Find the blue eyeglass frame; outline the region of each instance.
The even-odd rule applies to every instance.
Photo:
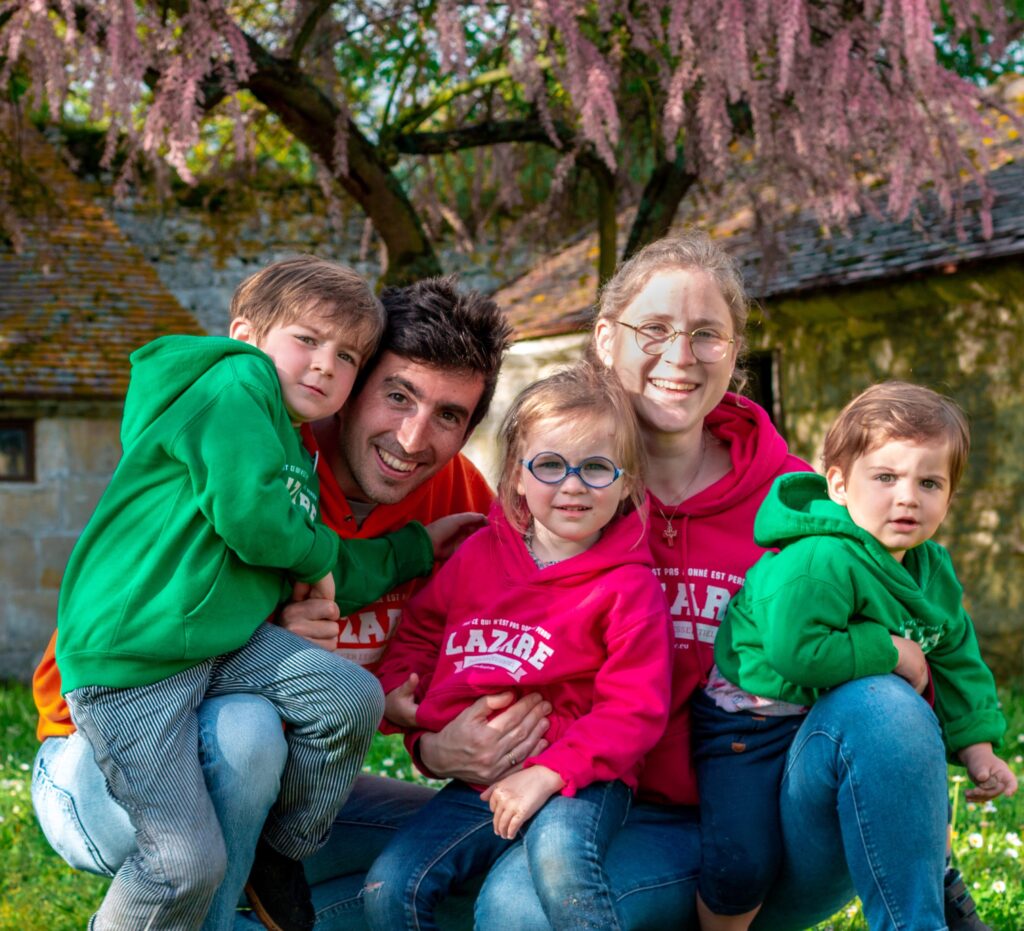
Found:
[[[606,457],[596,456],[586,457],[578,466],[573,466],[559,453],[552,451],[544,451],[537,453],[530,461],[521,458],[520,462],[536,480],[546,485],[556,485],[560,484],[575,474],[583,484],[590,488],[599,489],[610,487],[624,473],[614,462]],[[589,462],[598,460],[609,464],[614,472],[611,480],[605,484],[595,485],[588,481],[583,475],[581,469]],[[565,472],[560,478],[552,481],[542,478],[535,473],[533,467],[535,461],[542,457],[554,457],[562,462]]]

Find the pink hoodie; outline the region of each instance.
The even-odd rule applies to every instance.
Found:
[[[732,470],[722,479],[685,502],[671,519],[676,536],[669,543],[663,535],[674,509],[652,497],[648,536],[657,574],[667,595],[674,634],[672,697],[669,724],[662,739],[646,758],[638,792],[643,800],[666,804],[693,804],[697,802],[696,785],[690,757],[689,701],[695,689],[703,685],[712,666],[714,638],[731,596],[742,586],[746,572],[765,551],[753,541],[753,522],[758,509],[776,476],[788,472],[811,471],[806,462],[788,453],[787,445],[770,421],[766,412],[753,402],[729,393],[704,421],[707,428],[731,450]]]
[[[635,512],[612,521],[589,551],[539,570],[520,537],[496,505],[489,516],[491,525],[471,537],[408,604],[377,674],[386,693],[404,683],[411,672],[419,673],[417,722],[421,728],[437,732],[480,696],[512,689],[518,696],[537,691],[552,704],[547,749],[526,761],[558,771],[566,784],[561,794],[570,796],[593,781],[622,780],[635,789],[641,759],[662,734],[667,718],[670,689],[671,637],[663,593],[654,574],[639,515]]]

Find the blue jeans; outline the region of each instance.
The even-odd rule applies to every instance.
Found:
[[[434,910],[439,901],[469,878],[485,872],[504,850],[514,843],[494,834],[492,813],[476,789],[457,781],[448,784],[408,821],[375,862],[368,875],[364,895],[364,910],[368,925],[377,931],[437,929]],[[631,793],[621,782],[594,783],[570,798],[555,795],[523,828],[522,841],[539,901],[555,927],[615,929],[619,927],[602,864],[607,845],[622,823],[629,808]]]
[[[287,752],[279,716],[268,701],[254,696],[237,694],[204,700],[198,709],[199,755],[205,780],[224,838],[227,855],[227,870],[202,926],[205,931],[231,931],[235,925],[235,911],[251,866],[254,849],[266,816],[277,797]],[[50,845],[71,867],[112,877],[136,847],[134,832],[127,813],[113,800],[87,741],[77,732],[68,737],[50,737],[42,743],[33,766],[32,797],[37,819]]]
[[[780,795],[784,859],[779,877],[753,927],[758,931],[807,928],[829,916],[859,893],[872,931],[927,931],[944,928],[942,889],[947,807],[945,758],[937,720],[928,705],[902,679],[891,675],[854,680],[824,695],[806,717],[789,752]],[[649,806],[636,806],[609,848],[606,867],[623,926],[633,929],[673,928],[697,931],[694,897],[700,861],[700,840],[696,824],[666,813],[661,825],[648,817]],[[478,929],[550,929],[532,888],[528,867],[519,848],[512,848],[491,870],[475,906]]]
[[[778,872],[782,856],[782,840],[779,809],[780,786],[789,749],[803,720],[803,715],[769,716],[750,711],[725,711],[701,690],[692,697],[693,754],[700,795],[700,818],[703,841],[701,872],[698,887],[701,899],[715,915],[737,915],[761,906]]]

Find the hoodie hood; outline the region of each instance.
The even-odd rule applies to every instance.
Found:
[[[503,558],[498,562],[509,583],[516,584],[561,585],[576,586],[613,568],[628,565],[637,565],[652,569],[653,559],[646,537],[646,517],[649,511],[649,497],[642,512],[632,510],[615,518],[605,527],[596,543],[584,552],[541,569],[537,567],[525,544],[522,534],[510,525],[499,502],[495,501],[488,515],[488,520],[495,532],[495,550],[501,549]],[[515,555],[514,559],[508,559],[509,552]]]
[[[249,344],[228,337],[172,335],[158,338],[130,355],[132,368],[121,431],[122,446],[126,449],[184,393],[223,358],[233,355],[249,355],[264,359],[276,383],[276,370],[269,356]]]
[[[896,560],[871,534],[854,523],[845,507],[835,503],[828,496],[826,478],[814,473],[783,475],[776,480],[757,515],[754,528],[755,541],[761,546],[780,550],[806,538],[825,537],[844,539],[856,544],[847,548],[848,552],[861,562],[865,570],[873,574],[899,598],[915,601],[921,599],[921,588],[927,588],[934,573],[939,570],[941,562],[936,545],[926,543],[907,551],[902,562]]]

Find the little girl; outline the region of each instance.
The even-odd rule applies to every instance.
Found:
[[[515,400],[502,428],[503,458],[498,497],[487,527],[470,538],[407,607],[378,674],[386,695],[386,718],[404,728],[438,731],[482,695],[509,690],[540,693],[552,706],[546,748],[524,761],[509,758],[510,773],[486,788],[452,780],[398,832],[373,865],[364,890],[364,911],[371,929],[435,928],[434,907],[456,884],[487,870],[521,830],[537,891],[553,928],[619,928],[603,865],[604,852],[628,811],[641,759],[664,731],[670,691],[670,629],[666,603],[644,536],[643,448],[633,407],[615,380],[582,363],[529,386]]]

